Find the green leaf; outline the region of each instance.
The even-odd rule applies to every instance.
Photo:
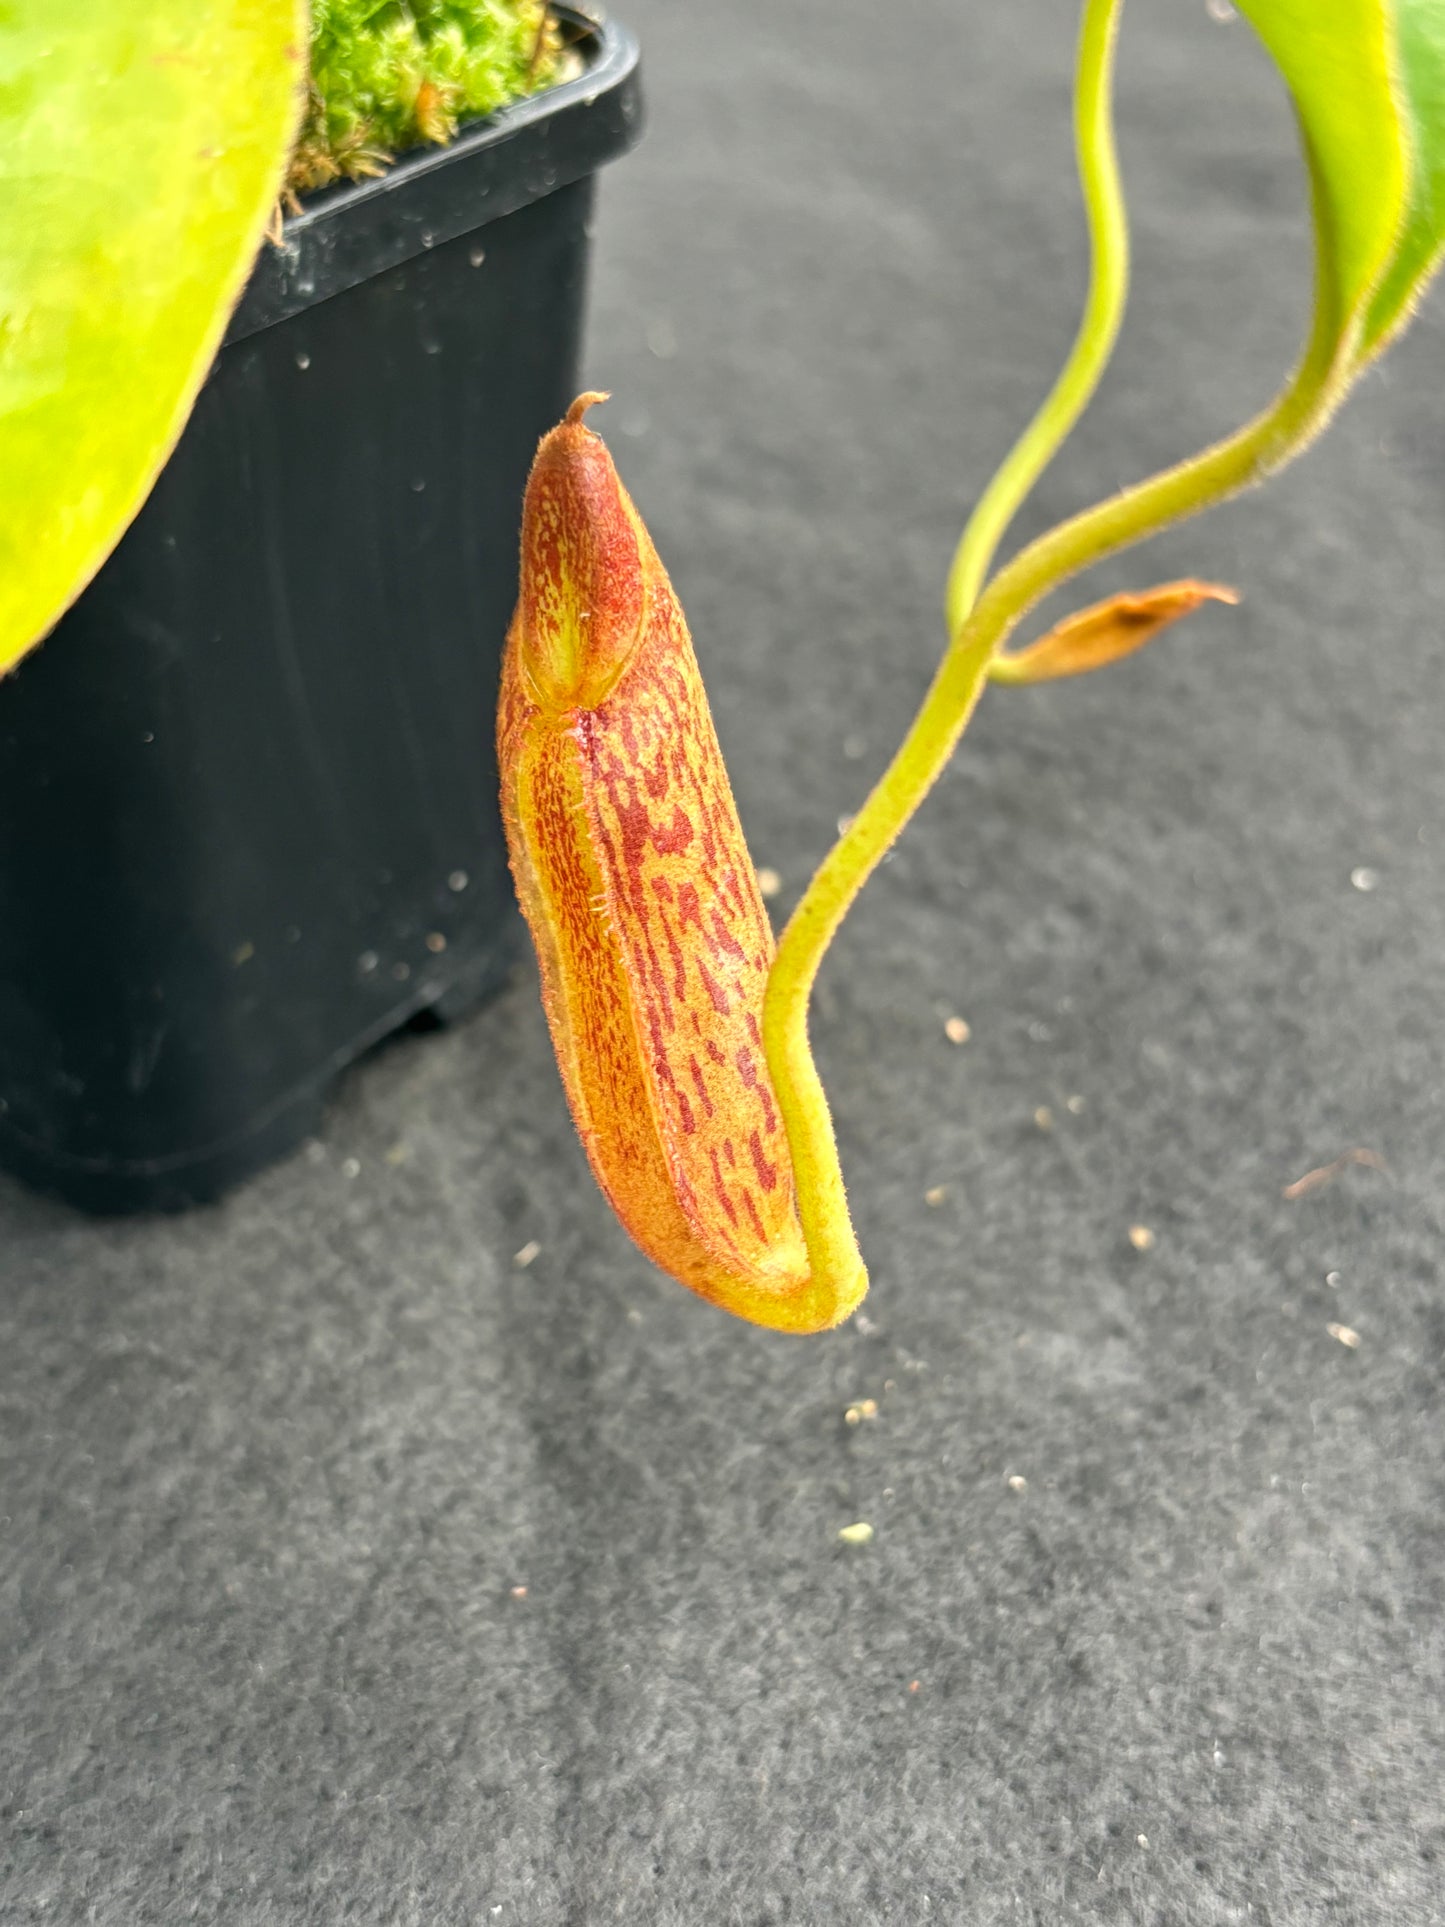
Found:
[[[0,673],[45,633],[89,580],[136,512],[180,433],[264,233],[299,110],[306,40],[305,0],[0,0]]]
[[[1374,295],[1364,327],[1363,352],[1368,356],[1380,351],[1405,323],[1445,249],[1445,0],[1394,0],[1398,40],[1398,93],[1409,136],[1410,170],[1406,211],[1394,261]]]
[[[1277,64],[1294,99],[1313,190],[1318,268],[1314,346],[1331,354],[1349,345],[1376,287],[1392,259],[1405,205],[1410,162],[1407,133],[1394,83],[1396,45],[1394,0],[1237,0]]]

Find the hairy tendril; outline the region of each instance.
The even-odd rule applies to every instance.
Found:
[[[1088,404],[1115,345],[1127,294],[1129,237],[1112,130],[1113,59],[1122,0],[1085,0],[1078,46],[1075,117],[1078,166],[1091,243],[1090,283],[1081,325],[1064,370],[1038,413],[997,471],[964,530],[949,576],[946,597],[949,644],[905,741],[849,826],[823,861],[783,932],[766,988],[762,1026],[765,1053],[795,1169],[798,1210],[815,1290],[826,1295],[829,1281],[856,1277],[863,1266],[851,1225],[831,1118],[808,1038],[808,1004],[822,959],[856,896],[943,771],[996,664],[1004,681],[1008,659],[999,655],[1018,624],[1036,604],[1076,572],[1263,479],[1302,450],[1323,427],[1351,381],[1353,337],[1341,338],[1321,282],[1310,336],[1294,374],[1270,408],[1223,441],[1079,514],[1031,542],[987,581],[994,554],[1013,516]]]

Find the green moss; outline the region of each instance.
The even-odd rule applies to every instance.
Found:
[[[544,0],[312,0],[309,109],[292,159],[286,188],[290,199],[338,179],[378,174],[397,153],[425,143],[446,144],[463,122],[487,115],[505,102],[545,87],[559,77],[566,57]]]

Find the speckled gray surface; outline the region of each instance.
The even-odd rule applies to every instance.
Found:
[[[1412,1927],[1445,1919],[1441,1213],[1445,950],[1445,701],[1437,672],[1445,570],[1445,309],[1438,300],[1309,461],[1262,495],[1100,573],[1100,588],[1198,571],[1247,592],[1108,677],[989,698],[954,768],[852,919],[827,971],[816,1027],[875,1285],[863,1319],[821,1341],[786,1341],[736,1325],[653,1275],[605,1216],[572,1141],[530,976],[461,1028],[388,1049],[344,1083],[322,1146],[189,1219],[101,1226],[0,1186],[0,1918],[9,1923],[657,1923],[1070,1922]],[[646,47],[652,131],[604,184],[589,373],[617,397],[601,421],[690,610],[753,847],[792,893],[901,730],[937,649],[939,584],[964,506],[1049,378],[1073,326],[1083,266],[1065,119],[1071,0],[896,1],[884,37],[872,6],[628,0]],[[1122,132],[1139,245],[1137,291],[1115,373],[1025,528],[1194,446],[1262,401],[1289,360],[1307,292],[1300,190],[1287,109],[1243,23],[1217,24],[1201,0],[1133,0],[1122,67]],[[1387,1159],[1290,1203],[1281,1187],[1353,1144]]]

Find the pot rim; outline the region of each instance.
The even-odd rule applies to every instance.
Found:
[[[227,347],[443,243],[460,238],[594,172],[632,146],[641,133],[640,51],[635,35],[618,21],[597,19],[573,6],[558,5],[554,11],[575,31],[587,65],[577,77],[513,102],[465,128],[451,144],[410,149],[379,177],[333,185],[307,198],[299,214],[285,219],[280,243],[265,242],[225,334]]]

